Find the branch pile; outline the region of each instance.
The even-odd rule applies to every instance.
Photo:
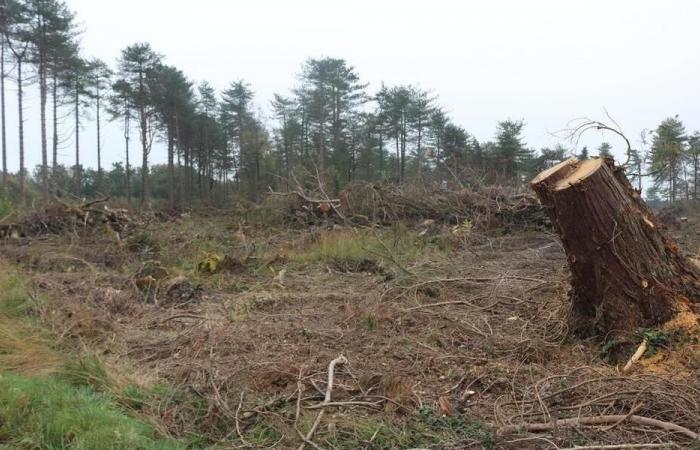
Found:
[[[580,367],[565,374],[549,376],[536,382],[514,397],[501,397],[495,408],[499,434],[504,435],[558,431],[559,437],[564,437],[567,430],[580,436],[588,435],[598,440],[608,439],[619,442],[619,438],[613,438],[611,434],[618,428],[622,434],[638,432],[649,435],[660,432],[674,439],[689,439],[696,441],[700,438],[698,425],[700,421],[700,391],[687,383],[677,382],[653,375],[626,376],[619,374],[605,375],[591,368]]]
[[[400,220],[419,220],[430,219],[445,223],[460,223],[468,219],[477,228],[483,229],[513,226],[528,227],[545,225],[545,216],[537,199],[530,195],[517,193],[513,190],[500,186],[493,186],[470,189],[452,190],[440,187],[411,184],[400,185],[396,184],[357,182],[346,187],[340,194],[340,210],[350,219],[376,223],[387,224]]]
[[[135,223],[127,210],[109,208],[106,204],[99,207],[98,205],[107,202],[107,198],[74,205],[57,198],[53,202],[42,209],[32,212],[24,217],[18,223],[0,224],[0,238],[14,238],[52,234],[60,234],[68,232],[76,232],[82,229],[94,229],[107,227],[115,233],[123,233]]]

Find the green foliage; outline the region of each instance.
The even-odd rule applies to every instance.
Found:
[[[127,247],[130,251],[152,256],[156,254],[160,250],[160,246],[157,240],[153,236],[152,234],[146,231],[142,231],[130,237],[126,240]]]
[[[2,195],[0,195],[0,219],[1,219],[9,215],[13,210],[13,206],[9,199],[6,197]]]
[[[213,253],[206,253],[202,259],[197,263],[197,272],[204,274],[215,274],[219,272],[223,267],[225,256]]]
[[[460,414],[452,416],[437,416],[430,407],[423,407],[420,411],[421,418],[431,429],[449,432],[458,438],[465,438],[477,440],[487,449],[491,449],[495,448],[495,439],[494,434],[487,430],[478,422],[470,422],[464,415]]]
[[[32,378],[14,374],[2,374],[0,378],[0,441],[14,448],[62,449],[69,448],[77,450],[103,449],[108,444],[110,449],[184,449],[186,446],[174,440],[160,438],[153,427],[146,423],[128,416],[117,408],[108,396],[96,393],[86,387],[76,387],[64,381],[53,378]]]
[[[612,157],[612,147],[609,143],[605,142],[602,142],[597,149],[598,155],[599,157],[603,158],[608,157]]]
[[[365,327],[368,331],[372,331],[376,330],[378,326],[378,322],[377,317],[371,314],[369,314],[364,316],[363,321]]]
[[[660,346],[666,345],[669,341],[670,337],[668,333],[662,330],[654,329],[646,329],[641,331],[642,336],[648,340],[648,346],[644,356],[650,357],[656,354]]]
[[[665,195],[669,202],[674,202],[680,194],[684,182],[683,177],[683,168],[686,157],[687,139],[685,128],[681,120],[676,116],[668,118],[661,122],[652,135],[652,145],[650,153],[650,167],[653,174],[654,183],[658,190]]]

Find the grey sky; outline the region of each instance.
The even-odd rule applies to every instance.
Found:
[[[252,83],[258,103],[265,111],[274,92],[285,93],[294,85],[302,62],[309,57],[329,56],[346,58],[374,91],[381,84],[414,84],[433,91],[457,123],[481,140],[492,139],[497,120],[525,118],[527,145],[538,148],[559,142],[549,134],[566,127],[568,120],[582,116],[604,118],[605,107],[636,144],[640,130],[656,126],[664,118],[678,113],[689,131],[700,129],[698,80],[700,75],[700,1],[517,1],[454,1],[358,0],[351,2],[304,0],[200,1],[148,0],[67,0],[85,31],[82,40],[85,56],[102,58],[113,65],[122,47],[138,41],[146,41],[195,81],[208,80],[219,90],[240,77]],[[38,134],[37,93],[30,91],[27,100],[28,168],[40,162]],[[11,170],[17,170],[16,107],[13,83],[8,94],[8,141]],[[108,126],[104,136],[105,166],[123,158],[121,132],[115,124]],[[86,121],[81,139],[85,165],[94,165],[94,125]],[[71,139],[62,144],[62,163],[73,164]],[[585,142],[594,148],[601,140],[600,135],[591,135]],[[67,140],[74,132],[69,120],[63,125]],[[620,142],[610,135],[608,139],[621,157]],[[152,155],[155,162],[164,161],[162,147]]]

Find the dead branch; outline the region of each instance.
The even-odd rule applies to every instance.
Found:
[[[643,449],[658,448],[680,448],[677,444],[668,442],[670,443],[659,443],[637,444],[622,444],[600,445],[576,446],[574,447],[562,448],[558,450],[604,450],[627,449],[635,449],[639,448]]]
[[[341,355],[329,363],[328,370],[328,378],[324,401],[320,405],[325,406],[331,403],[332,392],[334,381],[335,366],[339,364],[347,364],[348,360],[345,356]],[[308,433],[304,437],[302,434],[303,443],[299,446],[298,450],[303,450],[307,443],[317,448],[319,447],[313,443],[312,438],[321,421],[325,411],[325,409],[321,409]]]
[[[642,342],[633,355],[625,365],[622,370],[622,373],[626,373],[629,372],[633,365],[643,356],[646,351],[648,347],[648,339],[645,337]]]
[[[626,420],[632,423],[658,428],[666,431],[680,433],[694,440],[700,440],[700,435],[687,428],[673,423],[636,415],[629,416],[623,415],[604,415],[600,416],[579,417],[556,420],[546,423],[524,423],[517,425],[509,425],[501,427],[497,431],[498,435],[510,434],[524,431],[529,432],[541,432],[552,431],[560,427],[567,427],[583,425],[603,425],[614,424],[621,420]]]

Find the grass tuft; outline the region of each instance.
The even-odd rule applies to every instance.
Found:
[[[360,265],[368,260],[378,260],[388,264],[397,264],[407,262],[415,259],[423,249],[424,245],[416,235],[401,227],[395,227],[388,230],[362,230],[344,229],[325,232],[304,248],[294,250],[289,252],[288,257],[291,261],[299,263],[324,263],[354,265]]]

